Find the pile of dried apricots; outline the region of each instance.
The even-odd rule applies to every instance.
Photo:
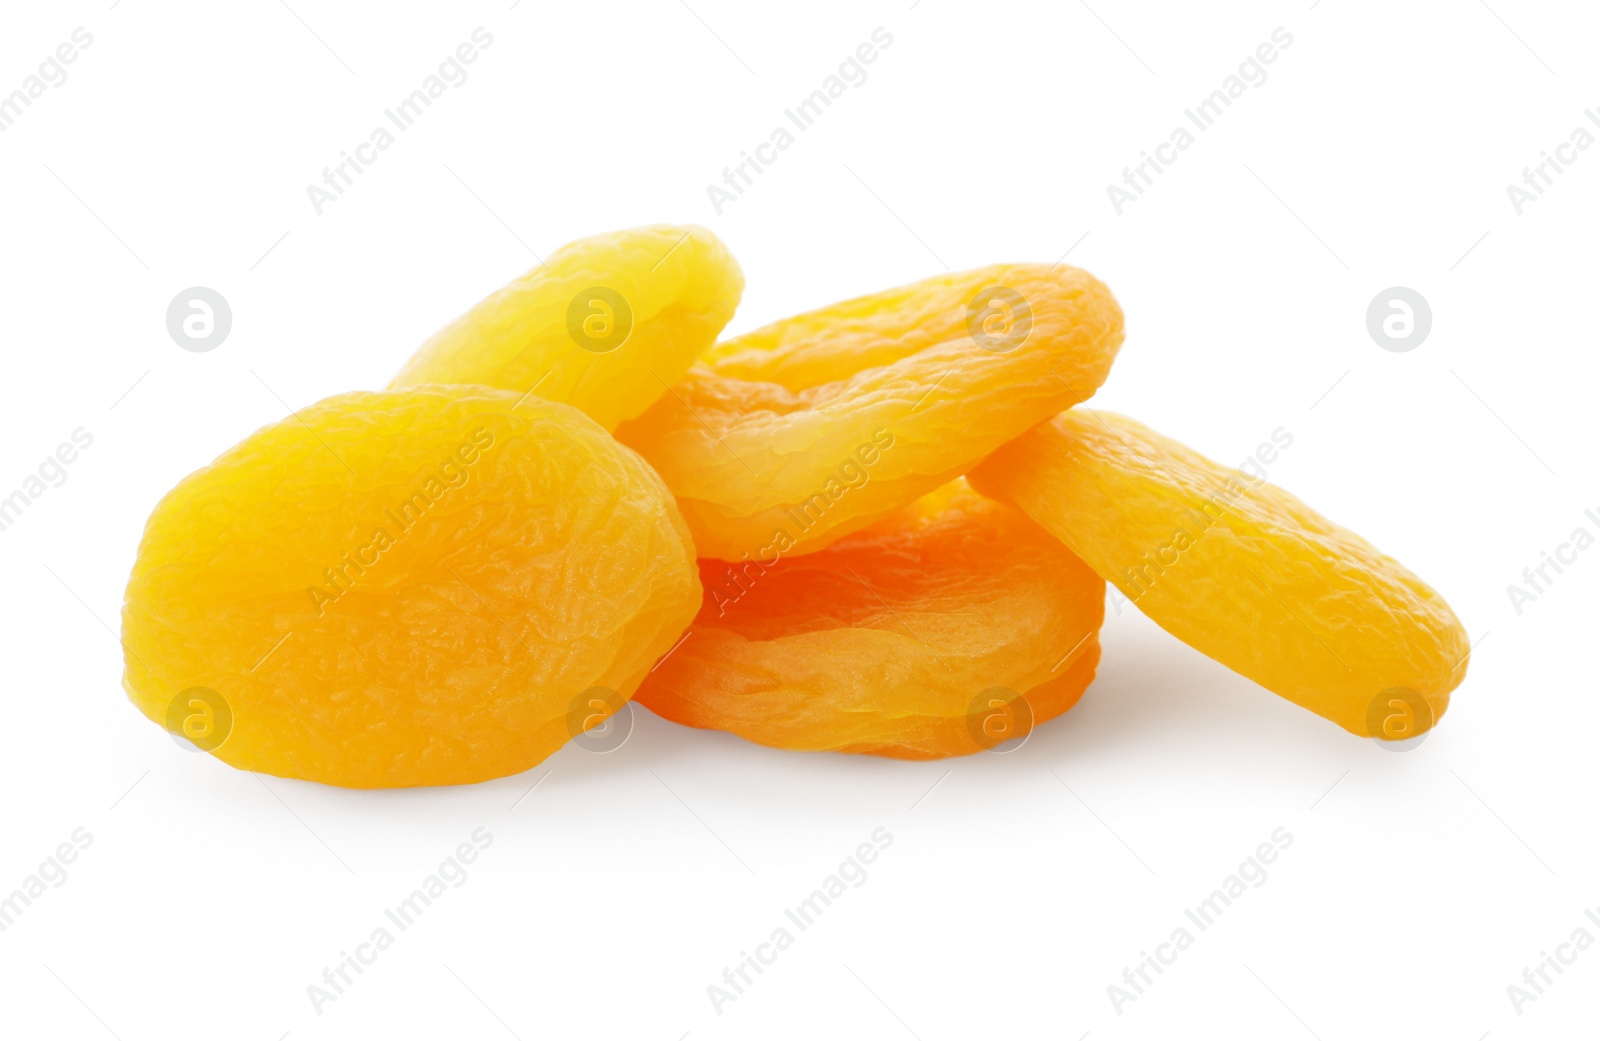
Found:
[[[1445,600],[1404,567],[1278,488],[1216,463],[1131,419],[1081,406],[1105,380],[1123,339],[1123,313],[1104,284],[1075,267],[1011,264],[946,275],[809,312],[719,342],[743,292],[743,274],[726,247],[704,228],[658,225],[572,242],[432,336],[384,391],[336,395],[257,432],[172,489],[149,519],[124,599],[125,690],[144,715],[238,768],[359,788],[468,783],[524,771],[634,699],[668,719],[778,747],[923,759],[971,753],[1019,738],[1073,706],[1096,674],[1107,581],[1178,639],[1355,734],[1391,740],[1419,736],[1441,716],[1467,665],[1468,640]]]

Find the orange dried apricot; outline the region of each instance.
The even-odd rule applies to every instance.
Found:
[[[972,753],[1020,736],[1071,707],[1092,679],[1100,653],[1097,633],[1104,613],[1104,582],[1056,540],[1013,508],[982,498],[957,481],[818,552],[765,566],[701,560],[704,604],[682,645],[662,661],[637,691],[636,701],[677,723],[729,731],[754,742],[787,749],[840,751],[918,760]]]
[[[722,242],[712,232],[697,226],[654,225],[593,236],[563,246],[541,264],[489,296],[430,338],[389,385],[391,389],[427,384],[474,384],[528,393],[577,407],[610,431],[622,420],[637,416],[678,380],[702,351],[711,346],[735,310],[743,289],[743,272]]]
[[[702,602],[692,548],[668,491],[649,467],[576,409],[504,391],[461,387],[338,395],[255,433],[170,491],[150,516],[126,593],[123,620],[126,691],[142,713],[238,768],[353,787],[386,787],[474,782],[527,770],[572,737],[569,710],[580,696],[599,687],[627,698],[656,659],[676,642]]]
[[[674,491],[702,556],[734,560],[761,560],[818,550],[841,536],[859,530],[950,480],[1005,442],[1059,410],[1088,398],[1104,380],[1123,337],[1122,313],[1106,286],[1075,267],[1002,265],[938,277],[789,318],[717,346],[645,414],[617,428],[618,437],[646,457]]]
[[[969,476],[975,489],[1021,507],[1168,632],[1242,675],[1358,735],[1397,740],[1421,735],[1442,715],[1465,671],[1469,650],[1468,636],[1443,598],[1402,565],[1276,486],[1221,465],[1133,420],[1100,410],[1072,409],[1001,448]]]

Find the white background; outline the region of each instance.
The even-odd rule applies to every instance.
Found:
[[[1594,461],[1594,236],[1600,149],[1587,152],[1519,216],[1505,190],[1600,105],[1595,14],[1578,3],[1453,2],[1037,3],[468,2],[439,4],[120,2],[7,5],[0,37],[0,92],[10,93],[79,25],[95,42],[0,138],[1,493],[9,494],[79,426],[94,443],[0,540],[6,680],[0,894],[20,884],[78,827],[93,843],[0,938],[0,1033],[69,1038],[975,1038],[1570,1038],[1595,1028],[1600,946],[1586,951],[1535,1001],[1515,1010],[1506,988],[1582,925],[1600,900],[1595,814],[1597,550],[1584,555],[1518,615],[1505,588],[1600,508]],[[652,221],[703,222],[729,243],[749,278],[734,333],[799,310],[951,269],[1064,256],[1107,280],[1128,312],[1127,346],[1097,401],[1233,463],[1282,425],[1295,437],[1269,476],[1404,561],[1448,597],[1479,646],[1447,718],[1419,748],[1398,754],[1347,734],[1179,645],[1133,611],[1108,615],[1101,675],[1078,707],[1013,753],[927,763],[781,753],[638,713],[632,740],[609,756],[568,747],[528,774],[466,788],[361,793],[250,775],[179,747],[130,707],[120,687],[120,600],[145,516],[170,485],[254,429],[329,394],[382,385],[426,334],[566,240]],[[304,192],[480,25],[494,41],[456,86],[319,217]],[[881,25],[894,43],[747,193],[716,214],[705,190]],[[1105,190],[1281,26],[1294,44],[1141,198],[1116,215]],[[494,841],[454,888],[320,1014],[306,991],[478,827]],[[1115,1010],[1106,990],[1279,827],[1294,843],[1140,998]],[[734,1002],[715,1011],[706,991],[878,827],[894,844]],[[232,303],[233,332],[210,354],[178,349],[163,317],[175,293],[199,284]],[[1398,284],[1431,302],[1432,334],[1411,353],[1382,351],[1365,330],[1368,302]]]

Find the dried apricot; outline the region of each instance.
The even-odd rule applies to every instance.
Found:
[[[1074,408],[998,450],[969,476],[974,488],[1021,507],[1166,630],[1224,665],[1358,735],[1398,740],[1422,734],[1442,715],[1465,670],[1469,649],[1466,633],[1442,597],[1402,565],[1262,478],[1227,468],[1128,418],[1097,410]]]
[[[353,787],[385,787],[475,782],[528,769],[568,740],[571,705],[596,687],[627,696],[693,617],[701,601],[691,544],[666,488],[646,464],[574,408],[493,389],[458,387],[341,395],[260,430],[178,485],[151,514],[127,589],[123,617],[126,690],[144,714],[238,768]]]
[[[743,273],[724,245],[712,232],[697,226],[654,225],[593,236],[564,246],[535,268],[489,296],[430,338],[389,385],[393,389],[425,384],[475,384],[522,392],[575,406],[609,430],[642,412],[684,374],[694,359],[714,341],[737,307],[743,288]]]
[[[973,753],[1019,736],[1072,707],[1093,677],[1099,657],[1098,631],[1104,612],[1104,582],[1049,534],[1009,506],[983,499],[957,481],[818,552],[768,565],[701,560],[704,604],[682,645],[657,666],[637,692],[637,701],[669,719],[688,725],[726,730],[758,743],[795,750],[828,750],[920,759]]]
[[[1036,265],[1001,265],[927,280],[796,316],[719,345],[648,411],[618,428],[617,436],[647,458],[675,492],[701,555],[739,561],[812,551],[870,524],[955,477],[997,447],[1061,409],[1088,398],[1104,379],[1122,339],[1122,313],[1106,287],[1081,269]]]

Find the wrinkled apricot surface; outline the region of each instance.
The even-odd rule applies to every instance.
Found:
[[[1105,286],[1083,270],[1040,265],[999,265],[940,277],[798,315],[718,345],[655,405],[616,433],[655,466],[677,497],[701,555],[735,561],[811,552],[890,513],[950,480],[1002,444],[1061,409],[1088,398],[1103,381],[1123,338],[1122,312]]]
[[[1072,409],[1003,447],[970,475],[974,488],[1019,506],[1055,535],[1158,624],[1185,642],[1250,679],[1359,735],[1399,740],[1420,735],[1441,716],[1467,667],[1468,636],[1443,598],[1406,568],[1280,488],[1219,464],[1133,420],[1100,410]]]
[[[1097,635],[1104,609],[1104,583],[1057,540],[1011,507],[981,498],[958,481],[815,553],[763,567],[701,560],[705,601],[684,642],[647,677],[636,700],[669,719],[692,726],[725,730],[761,744],[790,749],[868,753],[912,760],[961,755],[995,747],[1070,709],[1093,677],[1100,653]]]
[[[483,387],[349,394],[330,398],[251,436],[169,492],[148,521],[126,594],[123,621],[125,688],[144,715],[195,740],[188,721],[202,714],[232,716],[223,735],[201,728],[219,758],[239,768],[353,787],[382,787],[473,782],[526,770],[570,739],[570,706],[597,686],[629,696],[653,662],[677,640],[701,603],[692,547],[669,494],[649,467],[574,408]]]
[[[682,376],[696,357],[712,344],[734,312],[743,290],[743,272],[716,235],[697,226],[654,225],[598,235],[568,244],[440,330],[423,345],[391,383],[391,389],[427,384],[474,384],[522,392],[574,406],[610,430],[622,420],[637,416]]]

